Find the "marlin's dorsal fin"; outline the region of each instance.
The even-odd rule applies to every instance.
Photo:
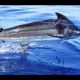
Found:
[[[55,12],[57,16],[57,19],[67,19],[67,20],[69,19],[62,14],[57,12]]]
[[[59,22],[59,24],[63,25],[61,26],[65,26],[71,28],[75,30],[80,30],[77,26],[73,25],[75,24],[65,16],[63,14],[56,12],[55,13],[57,16],[57,22]],[[59,21],[60,19],[60,23]],[[62,24],[62,23],[63,23],[64,24]],[[66,26],[66,24],[67,24],[67,25]]]

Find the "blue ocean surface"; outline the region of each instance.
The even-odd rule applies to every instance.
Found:
[[[28,48],[25,49],[25,52],[23,52],[22,48],[19,43],[15,43],[10,41],[8,42],[7,40],[4,44],[1,40],[0,43],[0,75],[79,75],[80,73],[80,37],[79,37],[72,39],[68,39],[63,41],[53,37],[45,36],[44,37],[40,36],[39,37],[35,37],[37,40],[30,43],[29,44]],[[72,6],[68,5],[64,6],[58,5],[0,5],[0,27],[4,28],[4,29],[13,27],[18,25],[23,24],[34,22],[49,19],[56,19],[57,17],[55,13],[56,12],[62,13],[62,14],[66,16],[79,28],[80,28],[80,6],[78,5]],[[26,42],[27,40],[27,39],[23,41]]]

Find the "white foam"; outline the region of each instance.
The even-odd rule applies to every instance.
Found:
[[[1,43],[0,46],[0,52],[1,54],[4,53],[2,54],[9,53],[16,53],[23,52],[22,47],[21,48],[20,44],[16,43],[6,42],[5,43]]]

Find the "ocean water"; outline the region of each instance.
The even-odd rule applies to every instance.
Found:
[[[79,75],[80,73],[80,37],[79,37],[72,39],[68,39],[64,41],[60,40],[59,39],[47,36],[41,37],[43,36],[38,36],[40,37],[34,37],[38,39],[37,40],[30,43],[28,48],[25,49],[25,51],[24,53],[19,43],[15,43],[10,41],[6,41],[4,44],[1,40],[0,43],[0,75]],[[63,14],[69,18],[79,29],[80,27],[80,6],[78,5],[73,6],[67,5],[68,6],[56,5],[0,5],[0,27],[4,28],[4,29],[12,27],[17,25],[34,22],[42,20],[51,19],[55,19],[57,18],[55,12],[58,12]],[[28,40],[26,39],[23,41],[25,42]],[[33,37],[32,38],[33,40]]]

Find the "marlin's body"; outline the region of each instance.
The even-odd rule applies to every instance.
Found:
[[[51,34],[52,31],[54,35],[54,29],[53,20],[44,20],[42,21],[35,22],[33,23],[25,24],[17,26],[11,28],[5,29],[0,33],[0,37],[5,37],[8,38],[6,37],[11,38],[16,38],[23,37],[36,36],[46,35]]]
[[[40,21],[26,24],[19,25],[11,28],[6,29],[2,29],[1,27],[0,38],[2,40],[4,40],[9,39],[7,40],[13,39],[11,40],[16,39],[20,39],[22,37],[39,36],[47,36],[45,35],[49,36],[61,38],[65,38],[65,37],[69,36],[69,38],[73,35],[79,35],[80,34],[80,30],[69,20],[63,15],[59,13],[56,13],[58,19],[52,19]]]
[[[32,42],[32,41],[36,41],[38,37],[36,36],[48,36],[49,35],[54,36],[54,33],[56,36],[56,33],[54,29],[55,25],[54,27],[53,21],[55,21],[51,19],[49,20],[45,20],[32,23],[26,24],[21,25],[6,29],[2,29],[4,30],[0,33],[0,40],[7,41],[18,42],[22,44],[24,44],[27,43],[25,44]],[[35,38],[32,38],[33,37]]]

